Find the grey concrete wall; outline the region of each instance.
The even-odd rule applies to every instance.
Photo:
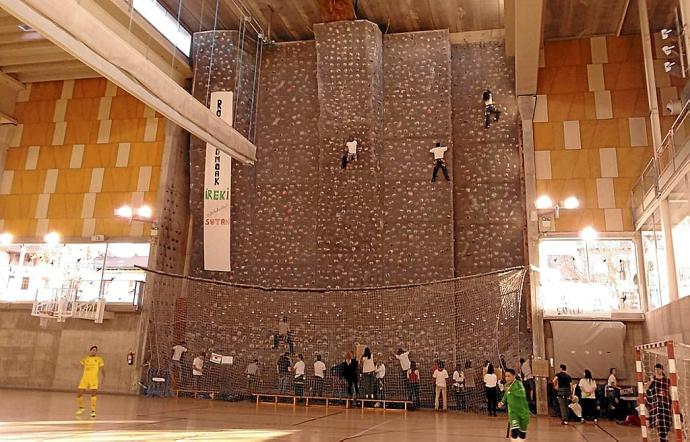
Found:
[[[684,297],[677,301],[646,313],[645,318],[644,337],[645,343],[648,343],[671,339],[684,343],[690,343],[690,322],[686,319],[690,313],[690,297]]]
[[[83,369],[79,364],[80,359],[88,354],[89,348],[93,345],[98,345],[106,366],[106,381],[101,390],[106,392],[135,393],[139,372],[138,365],[130,366],[126,364],[127,354],[131,351],[137,352],[138,340],[138,328],[140,313],[115,313],[114,319],[107,319],[101,324],[83,320],[68,320],[64,324],[49,320],[46,327],[41,327],[39,318],[30,316],[30,308],[20,310],[0,308],[0,387],[31,388],[66,390],[76,390]]]

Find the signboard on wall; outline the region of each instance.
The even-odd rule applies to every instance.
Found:
[[[207,143],[206,150],[204,187],[203,191],[204,205],[203,227],[204,233],[204,269],[211,271],[231,271],[231,157],[213,146]],[[226,123],[232,126],[233,118],[233,92],[229,91],[211,92],[210,109]]]

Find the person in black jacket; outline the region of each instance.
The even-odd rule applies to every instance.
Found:
[[[345,358],[343,370],[343,376],[347,382],[347,390],[349,395],[351,395],[352,399],[356,399],[358,392],[358,363],[356,359],[354,359],[352,352],[347,352]]]

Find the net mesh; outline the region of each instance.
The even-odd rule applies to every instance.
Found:
[[[150,273],[147,286],[150,313],[146,357],[150,365],[143,383],[147,389],[186,394],[201,394],[228,400],[239,400],[251,397],[252,393],[280,393],[312,396],[345,397],[348,383],[342,377],[342,365],[346,352],[351,351],[359,359],[366,346],[370,348],[375,362],[386,367],[382,380],[362,375],[357,396],[371,395],[388,400],[410,400],[412,389],[396,354],[400,348],[409,351],[409,359],[415,362],[419,371],[419,406],[433,406],[432,373],[438,360],[443,362],[450,377],[448,385],[449,407],[477,410],[487,407],[482,379],[485,361],[491,361],[498,369],[502,354],[506,366],[518,368],[518,359],[527,355],[531,346],[525,327],[525,314],[522,299],[525,268],[514,268],[482,275],[413,286],[345,290],[269,289],[188,278],[158,273]],[[277,361],[287,351],[292,369],[302,354],[306,367],[305,378],[295,377],[294,368],[281,380]],[[314,365],[318,354],[326,366],[323,382],[315,376]],[[174,345],[182,345],[186,350],[178,362],[172,360]],[[457,367],[465,378],[455,389],[452,378]],[[194,375],[192,367],[196,358],[204,363],[200,374]]]
[[[674,440],[674,418],[673,414],[671,384],[669,374],[670,367],[667,346],[642,349],[640,353],[645,391],[644,396],[648,418],[647,426],[648,440],[653,441],[659,441]],[[678,397],[681,416],[687,416],[690,404],[690,346],[674,342],[676,372]],[[684,440],[688,440],[689,430],[683,418],[681,421]],[[663,376],[655,379],[654,367],[659,363],[663,370]]]

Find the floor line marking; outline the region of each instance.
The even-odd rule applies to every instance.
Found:
[[[293,424],[293,426],[297,426],[306,423],[326,418],[346,412],[343,410],[337,412],[324,415],[309,419]]]
[[[339,442],[341,442],[357,438],[374,429],[390,422],[392,422],[392,420],[387,420],[385,421],[380,423],[364,430],[351,436],[349,436],[340,440]]]

